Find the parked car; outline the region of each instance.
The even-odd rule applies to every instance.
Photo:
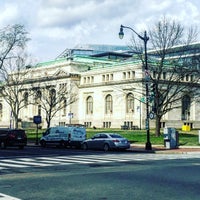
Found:
[[[84,126],[76,126],[70,125],[72,126],[58,126],[52,127],[46,130],[46,132],[44,132],[42,137],[40,139],[40,143],[42,147],[44,147],[48,145],[61,146],[65,147],[70,146],[70,147],[74,146],[78,148],[79,147],[80,149],[82,141],[84,141],[86,138],[86,130]]]
[[[16,147],[16,146],[20,148],[18,149],[23,149],[27,144],[27,137],[25,131],[26,130],[18,129],[1,128],[0,129],[0,147],[3,149],[7,148],[5,147],[9,147],[13,146]]]
[[[85,150],[90,149],[102,149],[105,151],[116,149],[125,149],[123,150],[130,148],[130,143],[127,139],[122,137],[121,135],[113,133],[99,133],[97,134],[96,134],[90,139],[85,140],[82,144],[82,148]]]

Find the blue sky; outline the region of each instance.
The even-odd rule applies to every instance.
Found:
[[[139,33],[147,29],[147,30],[164,15],[180,21],[185,27],[193,25],[200,27],[200,0],[0,0],[0,28],[18,23],[23,24],[29,33],[31,40],[28,45],[28,50],[32,57],[38,62],[51,60],[58,56],[63,51],[67,48],[71,48],[79,44],[105,44],[128,45],[131,37],[131,33],[127,31],[126,36],[122,41],[118,37],[119,28],[121,24],[132,27]]]

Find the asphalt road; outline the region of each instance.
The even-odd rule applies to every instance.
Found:
[[[61,149],[49,148],[45,149],[39,148],[27,148],[24,150],[18,150],[12,149],[4,150],[0,150],[0,193],[26,200],[80,200],[117,200],[136,199],[134,200],[160,199],[165,200],[190,199],[194,200],[199,199],[200,191],[199,192],[200,184],[200,158],[199,154],[160,154],[120,152],[110,152],[106,153],[99,151],[85,151],[73,149]]]

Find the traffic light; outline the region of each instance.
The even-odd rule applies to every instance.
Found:
[[[152,83],[150,87],[151,87],[150,90],[150,97],[152,105],[152,113],[156,113],[157,112],[157,108],[156,103],[157,100],[155,99],[157,94],[155,93],[158,92],[156,87],[158,86],[154,83]]]
[[[150,87],[150,102],[154,101],[156,89],[156,84],[154,83],[152,83]]]
[[[152,112],[155,113],[157,112],[157,107],[156,109],[155,101],[152,107]]]
[[[155,97],[156,88],[156,84],[154,82],[151,86],[151,95],[152,93]]]

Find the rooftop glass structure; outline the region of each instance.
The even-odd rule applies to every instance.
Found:
[[[112,52],[112,54],[116,53],[117,54],[123,56],[123,54],[132,56],[133,52],[128,46],[106,45],[102,45],[92,44],[86,44],[84,45],[78,45],[76,46],[72,49],[66,49],[55,59],[66,57],[72,57],[78,55],[80,56],[81,55],[97,57],[100,57],[100,55],[105,55],[105,53]]]

